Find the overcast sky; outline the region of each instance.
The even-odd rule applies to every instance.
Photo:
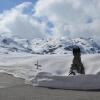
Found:
[[[65,37],[71,38],[82,37],[87,37],[85,38],[92,37],[96,39],[96,40],[100,40],[100,0],[0,0],[0,33],[3,33],[8,32],[16,35],[23,38],[29,38],[27,39],[36,38],[42,38],[51,36],[56,38]]]

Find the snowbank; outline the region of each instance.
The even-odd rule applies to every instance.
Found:
[[[45,87],[57,89],[71,89],[75,90],[73,89],[80,90],[96,90],[100,89],[100,74],[96,75],[83,75],[71,76],[67,77],[69,76],[54,76],[49,73],[43,72],[42,72],[38,74],[32,82],[33,82],[33,86]]]

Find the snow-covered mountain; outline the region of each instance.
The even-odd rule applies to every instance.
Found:
[[[1,34],[0,37],[0,53],[7,53],[5,54],[12,53],[16,53],[14,52],[20,53],[20,52],[36,54],[68,54],[72,52],[72,48],[75,46],[79,46],[81,49],[82,53],[100,53],[100,46],[91,38],[86,39],[84,38],[67,39],[40,39],[38,39],[40,38],[31,40],[25,39],[21,39],[17,37],[13,36],[12,36]]]
[[[3,34],[1,34],[0,37],[0,51],[1,55],[3,53],[7,54],[10,53],[18,52],[17,53],[23,52],[27,53],[31,53],[32,51],[29,47],[29,43],[27,39],[21,39],[16,37]]]
[[[36,39],[32,40],[31,46],[32,50],[36,53],[45,54],[68,54],[72,52],[72,48],[75,46],[79,46],[81,49],[82,53],[100,53],[100,46],[95,42],[94,41],[92,38],[84,39],[86,38],[77,38],[75,39],[61,39],[57,40],[53,39],[46,39],[48,40],[42,39]]]

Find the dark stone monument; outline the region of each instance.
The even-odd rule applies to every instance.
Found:
[[[74,55],[73,61],[71,65],[69,76],[71,74],[76,75],[76,73],[82,74],[86,74],[85,73],[84,67],[81,61],[81,51],[79,47],[74,47],[73,50],[73,57]]]

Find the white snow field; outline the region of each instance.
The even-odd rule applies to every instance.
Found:
[[[72,63],[73,57],[71,54],[67,55],[36,55],[26,54],[22,53],[24,54],[6,54],[0,55],[0,72],[5,72],[13,75],[16,77],[24,78],[26,81],[27,82],[32,82],[33,86],[40,86],[52,88],[67,89],[76,89],[85,90],[100,89],[100,54],[88,54],[82,55],[82,61],[84,65],[85,69],[85,71],[86,75],[80,75],[72,76],[68,76],[70,68]],[[37,60],[38,60],[38,64],[42,66],[37,69],[37,66],[34,64],[37,64]]]

